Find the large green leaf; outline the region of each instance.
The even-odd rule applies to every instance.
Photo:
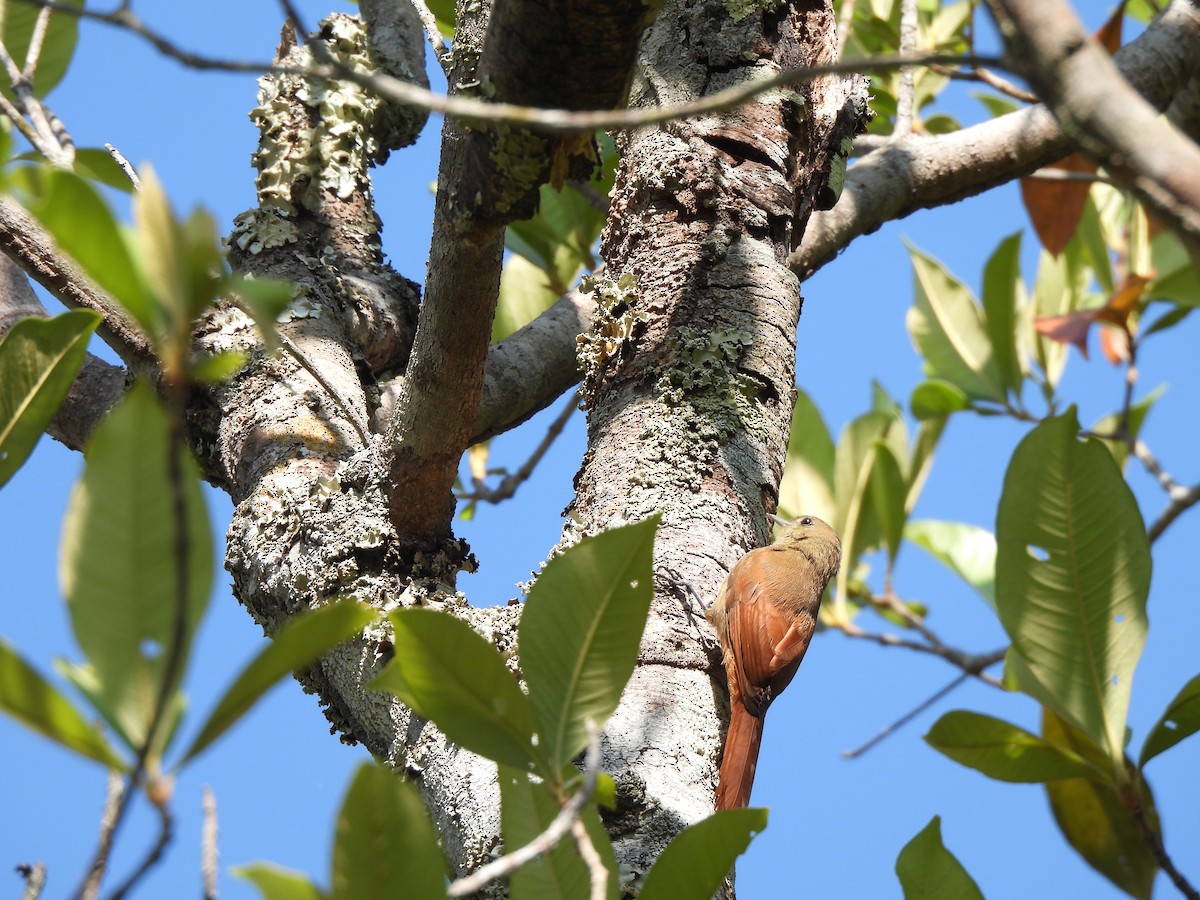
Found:
[[[1037,783],[1069,777],[1090,777],[1096,774],[1085,759],[1005,721],[986,715],[962,710],[945,713],[925,736],[926,742],[949,758],[997,780],[1020,783]]]
[[[798,390],[792,420],[789,442],[779,494],[779,514],[788,519],[807,514],[815,515],[830,521],[835,519],[835,503],[833,497],[835,450],[830,433],[813,401],[805,392]]]
[[[881,439],[876,442],[874,460],[867,487],[867,500],[889,559],[894,562],[902,539],[906,515],[905,509],[907,486],[900,465],[888,444]]]
[[[519,255],[513,255],[505,262],[501,277],[496,312],[493,322],[491,341],[496,342],[510,335],[534,319],[553,304],[562,294],[550,288],[550,281],[546,273],[534,263]]]
[[[909,251],[915,275],[915,299],[907,317],[907,326],[913,343],[925,361],[924,370],[927,375],[940,378],[957,387],[971,398],[1001,402],[1005,399],[1007,382],[996,362],[981,311],[970,291],[934,259],[911,247]]]
[[[373,610],[353,602],[342,602],[329,605],[303,615],[288,623],[238,676],[219,701],[180,762],[181,766],[199,754],[239,720],[270,688],[293,672],[310,664],[333,647],[355,635],[376,617]]]
[[[125,764],[112,748],[101,731],[85,719],[72,702],[54,687],[7,642],[0,638],[0,708],[27,726],[74,752],[114,769],[124,770]]]
[[[1009,464],[997,516],[996,606],[1001,621],[1023,665],[1022,687],[1106,747],[1113,761],[1121,759],[1132,677],[1147,631],[1146,605],[1151,563],[1145,528],[1135,501],[1110,454],[1096,441],[1079,442],[1077,417],[1073,407],[1063,415],[1045,420],[1020,442]]]
[[[940,817],[934,816],[928,825],[904,847],[897,859],[895,869],[903,889],[905,900],[983,900],[983,894],[967,871],[943,844],[940,829]]]
[[[256,886],[263,900],[325,900],[329,895],[316,886],[305,874],[281,868],[271,863],[252,863],[247,865],[232,867],[230,870],[233,875],[248,881]]]
[[[985,265],[982,294],[985,327],[991,346],[993,359],[1004,385],[1013,392],[1019,394],[1024,376],[1024,366],[1020,357],[1017,336],[1017,317],[1020,298],[1020,231],[1002,241]]]
[[[639,895],[639,900],[708,900],[716,893],[738,856],[744,852],[753,838],[767,827],[767,810],[759,808],[723,810],[688,827],[675,837],[656,860]]]
[[[1189,681],[1169,704],[1164,712],[1147,737],[1141,753],[1139,767],[1144,767],[1149,760],[1200,730],[1200,674]]]
[[[333,854],[331,897],[335,900],[390,900],[402,894],[408,900],[442,900],[445,896],[446,868],[437,833],[415,788],[393,772],[373,763],[365,763],[358,769],[338,815]]]
[[[177,527],[172,485],[168,470],[168,425],[165,414],[148,387],[138,382],[97,428],[88,447],[84,475],[70,497],[61,546],[60,579],[68,604],[75,637],[88,662],[75,675],[89,686],[102,711],[135,748],[143,743],[167,672],[168,660],[180,624],[181,654],[169,691],[175,691],[182,677],[193,633],[205,609],[213,573],[211,538],[196,465],[183,447],[179,464],[185,535]],[[177,570],[186,565],[186,605],[178,621]]]
[[[965,523],[924,519],[908,521],[905,526],[905,538],[920,546],[961,577],[977,591],[994,610],[995,604],[996,539],[992,533],[980,527]]]
[[[540,747],[554,766],[560,767],[572,759],[587,743],[587,721],[601,729],[615,709],[633,671],[652,596],[652,548],[659,517],[653,516],[639,523],[615,528],[584,540],[549,562],[537,580],[525,604],[518,635],[520,662],[539,723]]]
[[[77,41],[78,17],[65,12],[52,12],[39,56],[33,83],[33,93],[40,98],[45,97],[62,79],[70,63]],[[3,0],[0,4],[0,33],[5,48],[19,68],[24,69],[36,20],[40,11],[39,5]],[[4,78],[2,92],[11,99],[13,95],[9,80]],[[83,7],[83,0],[66,0],[68,5]]]
[[[1151,897],[1157,862],[1127,804],[1122,801],[1111,780],[1094,779],[1068,779],[1048,782],[1045,786],[1053,814],[1065,838],[1087,863],[1131,896],[1145,900]],[[1050,710],[1044,710],[1043,733],[1047,740],[1084,756],[1099,759],[1104,751],[1081,732],[1055,716]],[[1135,790],[1140,800],[1147,826],[1161,834],[1161,827],[1149,786],[1126,760],[1122,760],[1126,780],[1132,783],[1124,791]]]
[[[0,486],[4,485],[24,462],[51,421],[68,392],[85,357],[88,339],[101,320],[98,314],[86,310],[75,310],[50,319],[28,318],[16,323],[0,342]]]
[[[553,849],[515,871],[510,879],[510,895],[525,900],[572,900],[590,896],[590,876],[569,832]],[[525,774],[500,765],[499,771],[502,831],[506,852],[511,852],[527,844],[546,830],[560,811],[560,805],[546,782],[533,782]],[[581,819],[608,873],[606,898],[614,900],[618,897],[618,869],[610,841],[593,806],[589,804],[582,812]]]
[[[534,747],[534,735],[538,725],[530,701],[521,690],[515,675],[507,669],[498,651],[466,623],[444,612],[423,608],[393,610],[389,617],[394,629],[395,657],[369,687],[390,691],[418,713],[432,720],[450,739],[473,752],[523,771],[535,765],[544,775],[558,770],[546,766],[543,753]]]
[[[1153,238],[1151,249],[1155,275],[1146,287],[1143,296],[1149,299],[1164,299],[1189,307],[1200,306],[1200,281],[1194,264],[1177,236],[1167,230]]]
[[[147,335],[154,336],[160,331],[160,317],[150,289],[135,258],[132,237],[123,230],[96,189],[79,175],[61,170],[46,170],[38,178],[30,209],[59,244],[100,287],[116,298],[141,326]]]

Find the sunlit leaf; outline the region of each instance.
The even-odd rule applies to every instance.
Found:
[[[195,739],[180,761],[180,766],[198,755],[238,721],[267,691],[281,680],[310,664],[337,645],[361,631],[376,615],[371,609],[353,602],[331,604],[302,615],[289,622],[241,672],[220,699]]]
[[[124,770],[125,764],[112,748],[100,729],[87,721],[70,700],[48,681],[9,644],[0,638],[0,709],[32,729],[72,751],[114,769]]]
[[[901,542],[906,515],[905,509],[906,485],[899,463],[888,445],[881,440],[876,442],[876,450],[867,488],[867,499],[878,526],[880,535],[890,560],[894,560]]]
[[[587,721],[601,729],[617,706],[625,685],[633,671],[652,595],[652,548],[659,517],[653,516],[641,522],[612,529],[582,541],[548,562],[527,598],[517,635],[521,664],[543,741],[538,745],[554,765],[560,766],[571,760],[587,743]]]
[[[75,152],[74,171],[81,176],[127,193],[134,192],[134,186],[125,172],[108,151],[100,148],[77,148]]]
[[[534,748],[534,734],[538,729],[531,702],[521,690],[515,675],[507,669],[498,651],[466,623],[444,612],[423,608],[407,608],[393,611],[389,616],[394,628],[395,657],[369,687],[390,691],[418,713],[432,720],[451,740],[476,753],[526,772],[534,764],[546,775],[545,755]]]
[[[723,810],[688,827],[678,834],[659,856],[647,876],[638,900],[710,900],[718,890],[738,856],[743,854],[755,836],[767,827],[767,810],[759,808]]]
[[[590,896],[590,879],[588,871],[569,833],[550,851],[515,871],[510,879],[510,895],[528,900],[569,900]],[[561,811],[559,805],[546,782],[533,782],[523,773],[501,766],[499,770],[502,832],[506,849],[510,852],[527,844],[544,831]],[[605,896],[611,900],[618,898],[618,872],[610,840],[605,832],[593,807],[584,808],[581,818],[609,874]]]
[[[994,584],[996,563],[996,542],[992,532],[977,526],[965,523],[924,519],[907,521],[904,533],[905,538],[920,546],[961,577],[976,590],[994,610],[995,604]]]
[[[917,386],[913,391],[910,400],[910,406],[913,416],[921,421],[943,417],[970,408],[970,400],[964,392],[949,382],[936,378],[931,378]]]
[[[67,12],[52,12],[50,17],[33,82],[33,94],[42,99],[62,80],[73,56],[77,39],[78,17]],[[24,69],[36,20],[40,11],[39,5],[8,1],[0,5],[1,37],[4,46],[19,69]],[[10,99],[14,98],[7,78],[3,80],[3,85],[0,89]],[[83,0],[66,0],[67,5],[83,7]]]
[[[213,573],[211,538],[196,465],[184,448],[180,448],[178,484],[173,484],[168,461],[168,421],[149,388],[138,382],[97,428],[88,446],[84,474],[71,495],[61,545],[60,580],[69,608],[74,635],[88,662],[87,672],[102,709],[119,724],[121,732],[136,746],[144,742],[178,635],[179,660],[167,692],[174,692],[184,673],[192,636],[206,606]],[[176,522],[174,498],[177,490],[185,513],[183,523]],[[184,596],[179,596],[178,565],[186,566]]]
[[[943,844],[940,829],[940,817],[934,816],[928,825],[905,846],[897,859],[895,868],[904,893],[905,900],[983,900],[983,895],[967,871]]]
[[[926,742],[949,758],[997,780],[1020,783],[1038,783],[1062,778],[1094,776],[1095,772],[1084,759],[1008,722],[982,714],[959,710],[944,714],[925,736]]]
[[[258,890],[262,900],[326,900],[328,894],[316,886],[305,874],[281,868],[271,863],[252,863],[247,865],[231,867],[230,871],[234,876],[251,882]]]
[[[1172,700],[1147,737],[1142,750],[1139,767],[1144,767],[1148,761],[1200,730],[1200,674],[1189,681]]]
[[[64,313],[52,319],[28,318],[16,323],[0,342],[0,486],[4,485],[25,461],[52,420],[66,396],[85,357],[88,339],[101,320],[96,313],[84,309]]]
[[[1112,779],[1062,779],[1046,783],[1045,788],[1056,822],[1069,844],[1095,869],[1128,894],[1141,900],[1150,899],[1157,870],[1157,862],[1130,810],[1115,790]],[[1045,710],[1043,718],[1044,738],[1083,756],[1098,755],[1104,752],[1079,731]],[[1161,827],[1149,785],[1126,762],[1122,762],[1140,800],[1147,826],[1161,833]]]
[[[818,409],[807,394],[798,390],[792,421],[789,443],[779,494],[779,515],[789,519],[806,514],[812,514],[832,522],[836,516],[833,492],[835,450],[832,439]]]
[[[1024,376],[1025,366],[1021,360],[1017,335],[1018,305],[1020,301],[1020,232],[1003,239],[986,264],[983,277],[982,300],[985,327],[991,346],[996,367],[1008,389],[1019,396]]]
[[[940,378],[954,385],[971,398],[1003,402],[1006,394],[1006,382],[993,357],[991,342],[985,329],[982,312],[967,288],[934,259],[911,247],[909,252],[915,274],[915,300],[905,320],[914,345],[924,359],[924,370],[927,375]]]
[[[1001,621],[1035,686],[1024,678],[1022,686],[1105,747],[1113,759],[1121,759],[1132,676],[1144,643],[1147,627],[1145,606],[1150,576],[1150,558],[1144,523],[1132,494],[1112,458],[1097,440],[1078,441],[1078,423],[1073,406],[1064,415],[1043,420],[1016,448],[1007,471],[997,516],[996,606]]]
[[[396,897],[400,885],[406,900],[441,900],[445,897],[446,867],[437,832],[416,789],[393,772],[373,763],[365,763],[358,768],[338,815],[333,854],[331,897],[335,900],[370,900]]]

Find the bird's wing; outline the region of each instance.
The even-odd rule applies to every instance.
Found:
[[[770,548],[761,548],[746,555],[731,571],[724,588],[729,644],[726,651],[733,665],[727,665],[731,682],[736,681],[742,701],[753,715],[760,716],[783,687],[791,680],[807,645],[802,628],[794,627],[790,615],[770,601],[771,591],[779,589],[777,574],[773,572],[775,558]]]

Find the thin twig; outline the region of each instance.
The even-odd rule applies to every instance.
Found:
[[[571,833],[578,851],[588,870],[590,879],[590,900],[604,900],[607,894],[608,872],[587,831],[581,819],[577,818],[571,823]]]
[[[1097,173],[1067,170],[1050,165],[1039,169],[1023,177],[1042,180],[1066,182],[1099,183],[1113,185],[1117,183],[1110,178]]]
[[[546,434],[525,463],[515,472],[503,478],[496,488],[490,490],[480,478],[473,479],[474,487],[473,492],[460,494],[459,499],[489,502],[495,504],[512,497],[520,485],[526,481],[554,442],[564,429],[567,423],[578,407],[579,399],[577,392],[573,392],[569,400],[547,430]]]
[[[1146,817],[1144,807],[1139,804],[1132,812],[1143,841],[1152,851],[1160,867],[1168,876],[1183,895],[1190,900],[1200,900],[1200,892],[1179,872],[1166,850],[1158,831],[1152,827]]]
[[[122,900],[150,869],[160,861],[165,850],[173,836],[173,820],[169,808],[166,803],[159,803],[154,805],[159,815],[159,831],[157,839],[135,871],[120,885],[110,895],[109,900]]]
[[[21,864],[17,866],[17,872],[25,882],[25,888],[22,894],[22,900],[39,900],[45,885],[47,874],[47,869],[45,864],[41,862],[30,864]]]
[[[1035,104],[1039,102],[1035,95],[998,75],[986,67],[975,67],[968,69],[962,69],[940,66],[930,66],[931,70],[953,80],[974,81],[985,84],[1005,95],[1024,103]]]
[[[22,78],[27,83],[32,84],[43,47],[52,10],[43,7],[38,13],[28,47]]]
[[[854,759],[861,756],[929,708],[938,702],[962,684],[969,678],[971,673],[964,671],[949,683],[891,724],[887,726],[859,747],[840,753],[843,759]]]
[[[447,887],[448,897],[462,897],[475,893],[492,881],[510,874],[523,865],[554,848],[569,831],[581,812],[593,795],[598,778],[600,760],[599,741],[594,722],[587,720],[588,740],[583,770],[583,782],[579,789],[563,806],[560,812],[544,831],[525,845],[483,866],[470,875],[456,880]]]
[[[127,9],[104,13],[51,0],[19,0],[125,29],[146,40],[163,54],[193,69],[259,73],[265,71],[333,80],[344,79],[364,87],[397,104],[413,106],[481,125],[513,124],[546,133],[573,133],[637,128],[731,109],[771,90],[790,87],[830,75],[893,70],[909,66],[947,65],[1004,67],[1004,61],[996,57],[939,53],[923,54],[889,54],[866,59],[847,60],[824,65],[784,70],[770,77],[735,86],[692,101],[653,108],[575,111],[489,102],[460,94],[445,95],[383,73],[360,72],[340,64],[297,66],[258,61],[224,59],[201,56],[182,49],[152,29]]]
[[[900,71],[900,82],[897,94],[897,109],[893,136],[899,138],[912,133],[914,118],[914,68],[905,66]],[[916,45],[918,31],[917,0],[901,0],[900,25],[900,50],[903,55],[911,55]]]
[[[218,843],[218,827],[217,808],[214,791],[207,785],[203,788],[202,801],[203,821],[201,839],[201,871],[203,887],[203,900],[215,900],[218,896],[218,862],[219,858]]]
[[[121,775],[115,770],[109,769],[108,774],[105,803],[102,814],[100,826],[100,838],[97,851],[81,885],[76,894],[84,900],[91,900],[98,896],[100,885],[105,872],[113,838],[125,808],[121,801],[122,797],[132,789],[132,783],[127,787],[123,785]]]
[[[449,67],[448,49],[437,23],[436,18],[424,0],[410,0],[420,20],[440,67],[447,72]]]
[[[1186,492],[1185,488],[1165,470],[1149,448],[1143,441],[1135,440],[1131,448],[1131,452],[1142,464],[1146,470],[1172,499]]]
[[[1197,484],[1173,499],[1147,530],[1148,541],[1153,544],[1173,522],[1176,518],[1192,506],[1200,502],[1200,484]]]
[[[106,143],[102,145],[122,170],[133,186],[135,190],[141,191],[141,182],[133,166],[123,154],[112,143]]]
[[[851,638],[868,640],[883,646],[902,647],[941,658],[982,681],[996,687],[1001,687],[1000,681],[984,673],[986,668],[1004,659],[1007,648],[983,654],[971,654],[940,643],[936,645],[908,640],[889,633],[868,632],[851,622],[833,622],[828,625]]]

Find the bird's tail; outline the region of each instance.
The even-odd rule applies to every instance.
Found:
[[[732,705],[729,731],[726,740],[716,795],[716,810],[721,810],[745,807],[748,805],[755,774],[763,729],[763,719],[750,714],[739,701]]]

